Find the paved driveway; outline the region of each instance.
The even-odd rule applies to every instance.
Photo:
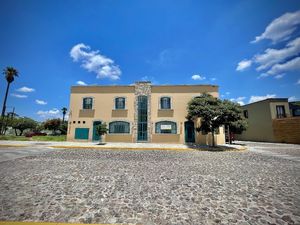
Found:
[[[239,144],[244,144],[247,146],[249,150],[257,153],[264,154],[272,156],[277,157],[288,159],[294,161],[300,162],[300,145],[292,144],[271,143],[256,142],[235,142]]]
[[[298,161],[259,152],[255,150],[241,152],[157,151],[118,151],[63,149],[2,162],[0,164],[0,220],[13,220],[100,223],[167,224],[300,224],[300,165]],[[290,145],[284,145],[281,151],[288,155],[299,155],[295,149],[290,150]],[[271,146],[267,151],[273,151]]]
[[[28,147],[1,147],[0,145],[0,162],[8,161],[33,155],[41,154],[42,153],[55,151],[57,149],[48,148],[41,146],[33,146],[35,145]]]

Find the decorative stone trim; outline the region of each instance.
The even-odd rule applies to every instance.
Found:
[[[146,142],[151,142],[152,137],[151,136],[152,125],[151,122],[151,82],[144,81],[146,82],[136,82],[135,85],[135,92],[134,111],[134,121],[132,129],[132,131],[134,138],[135,142],[137,142],[137,133],[138,113],[138,96],[142,96],[140,95],[146,96],[148,97],[147,108],[147,133],[148,141]]]

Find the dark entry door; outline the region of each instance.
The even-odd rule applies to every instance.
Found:
[[[194,122],[190,121],[186,121],[184,125],[185,125],[185,142],[188,143],[194,143],[195,141],[195,135]]]
[[[101,124],[101,121],[94,121],[93,124],[93,136],[92,140],[95,141],[99,141],[100,140],[100,136],[97,134],[96,127]]]

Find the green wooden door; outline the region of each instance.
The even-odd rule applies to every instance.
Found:
[[[87,140],[89,137],[89,128],[76,128],[75,131],[75,139],[80,139]]]
[[[93,136],[92,140],[95,141],[99,141],[100,140],[100,136],[98,134],[96,130],[96,127],[101,124],[101,121],[94,121],[93,124]]]
[[[185,142],[188,143],[194,143],[195,141],[195,135],[194,122],[190,121],[186,121],[185,124]]]

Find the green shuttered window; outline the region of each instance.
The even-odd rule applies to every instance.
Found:
[[[75,131],[75,139],[88,139],[89,137],[89,128],[76,128]]]

